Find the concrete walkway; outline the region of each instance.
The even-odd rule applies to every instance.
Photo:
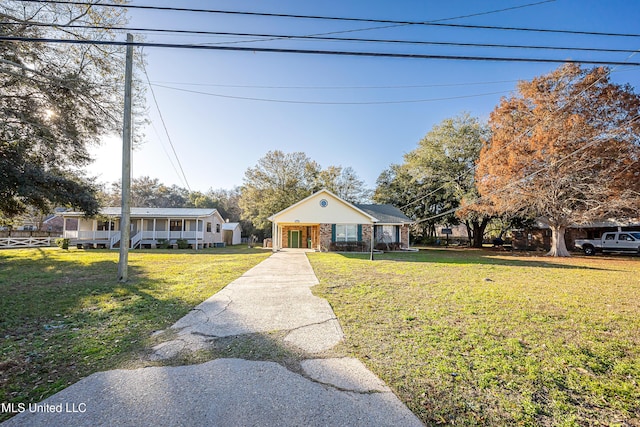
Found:
[[[40,403],[40,408],[51,411],[31,412],[29,405],[24,412],[5,422],[2,426],[48,426],[55,425],[78,426],[138,426],[142,425],[199,426],[422,426],[420,422],[397,398],[385,384],[355,358],[324,358],[317,356],[336,345],[343,337],[339,323],[327,301],[312,295],[310,287],[318,283],[305,254],[301,251],[277,252],[194,309],[172,326],[172,339],[153,348],[152,360],[170,359],[181,354],[209,348],[216,339],[280,331],[285,334],[284,344],[297,349],[309,358],[300,362],[300,372],[294,372],[275,362],[234,359],[218,359],[197,365],[170,367],[151,367],[133,370],[118,370],[96,373],[86,378]]]

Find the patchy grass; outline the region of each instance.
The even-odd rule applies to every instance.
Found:
[[[192,251],[158,250],[129,252],[129,281],[125,284],[117,283],[118,252],[105,250],[62,250],[55,248],[0,251],[0,385],[0,403],[34,403],[43,399],[94,372],[135,364],[152,339],[150,335],[153,331],[167,328],[191,309],[268,256],[269,251],[232,248]],[[12,414],[0,413],[0,422]]]
[[[567,259],[521,257],[478,250],[430,250],[417,253],[387,254],[370,263],[366,255],[309,254],[309,259],[321,283],[313,288],[315,294],[328,299],[339,319],[346,335],[345,347],[390,385],[404,402],[428,425],[525,425],[529,426],[640,425],[640,259],[619,257],[578,257]]]

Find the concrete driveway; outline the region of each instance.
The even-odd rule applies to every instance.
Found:
[[[197,426],[421,426],[421,422],[404,406],[385,384],[356,359],[343,357],[335,358],[321,356],[344,338],[339,323],[327,301],[312,295],[310,287],[319,283],[303,251],[283,251],[274,254],[195,308],[171,327],[172,339],[155,346],[150,358],[154,360],[170,359],[185,353],[206,349],[218,339],[279,331],[284,333],[284,345],[297,349],[305,356],[296,372],[274,361],[251,361],[240,359],[218,359],[197,365],[152,367],[132,370],[118,370],[95,373],[40,403],[27,406],[24,412],[5,422],[2,426],[108,426],[140,426],[144,425]]]

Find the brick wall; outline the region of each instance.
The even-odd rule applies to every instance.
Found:
[[[320,250],[325,252],[330,250],[331,241],[332,237],[332,224],[320,224],[319,229],[320,227]]]
[[[289,248],[289,241],[288,237],[289,235],[289,231],[294,230],[299,231],[301,236],[300,243],[300,248],[307,248],[307,238],[309,237],[307,233],[307,226],[282,226],[282,248]]]
[[[408,225],[404,225],[400,227],[400,239],[402,247],[402,248],[406,248],[405,249],[409,247],[409,227]]]

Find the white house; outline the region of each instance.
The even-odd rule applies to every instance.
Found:
[[[235,223],[237,222],[231,223],[227,222],[227,223],[222,224],[223,240],[226,245],[236,245],[241,243],[241,233],[242,231],[240,223]]]
[[[178,239],[184,239],[194,248],[210,247],[218,243],[222,243],[222,225],[225,221],[216,209],[174,208],[141,208],[133,207],[130,212],[131,231],[130,248],[155,247],[164,241],[174,245]],[[83,212],[63,212],[63,237],[70,239],[70,244],[74,245],[79,244],[109,248],[120,247],[120,229],[121,207],[107,207],[100,210],[99,215],[91,218],[86,218]]]
[[[272,247],[274,251],[284,248],[305,248],[323,251],[338,251],[347,250],[368,251],[373,246],[383,249],[407,249],[409,245],[409,226],[413,221],[392,205],[369,205],[351,204],[327,190],[323,189],[277,213],[268,218],[272,223]]]

